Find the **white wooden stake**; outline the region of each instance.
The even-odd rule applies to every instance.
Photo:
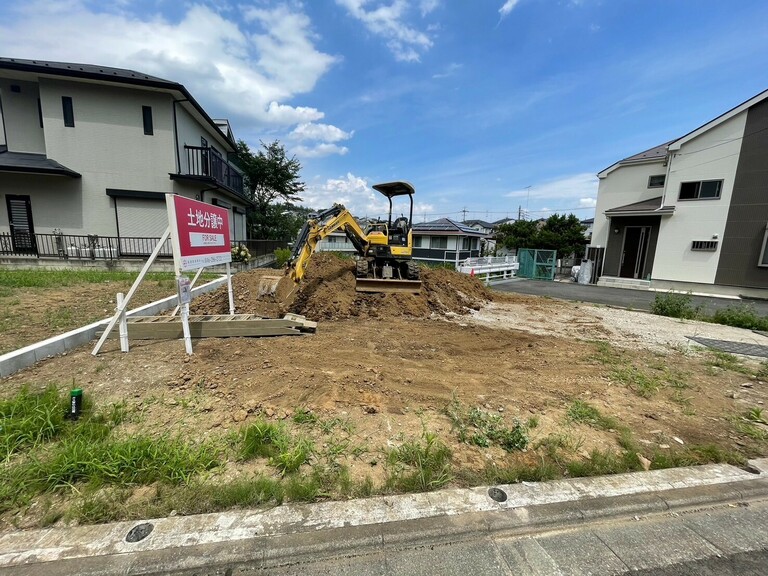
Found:
[[[129,344],[127,322],[124,306],[124,293],[118,293],[116,301],[118,309],[122,309],[119,326],[120,346],[122,352],[129,352]]]
[[[127,307],[130,300],[154,261],[156,259],[164,244],[170,236],[172,228],[168,227],[164,233],[130,289],[123,302],[122,306],[118,306],[118,310],[111,320],[101,337],[92,351],[92,355],[96,356],[106,340],[109,334],[117,323],[120,317]]]
[[[181,308],[181,315],[185,348],[187,354],[192,356],[193,352],[190,329],[189,326],[189,303],[184,303]]]
[[[229,307],[229,311],[230,315],[235,315],[235,310],[232,284],[230,263],[228,261],[226,264],[226,270],[228,289]]]

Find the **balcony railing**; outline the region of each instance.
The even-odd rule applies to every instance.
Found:
[[[244,194],[243,185],[243,179],[240,173],[233,165],[228,162],[216,151],[209,147],[202,147],[185,145],[187,160],[188,175],[200,177],[207,177],[211,178],[218,183],[225,186],[236,193],[242,196]]]
[[[144,258],[151,254],[160,238],[142,237],[120,237],[89,235],[47,234],[35,234],[33,243],[30,237],[20,238],[18,234],[14,237],[11,233],[0,233],[0,255],[35,257],[47,257],[71,259],[114,260],[122,258]],[[261,240],[232,240],[232,246],[239,244],[247,246],[253,258],[274,253],[275,248],[287,248],[287,241]],[[159,254],[160,257],[172,257],[172,249],[170,239],[164,243]]]

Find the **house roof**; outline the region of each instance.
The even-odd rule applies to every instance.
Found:
[[[448,218],[444,218],[433,221],[413,224],[413,229],[414,233],[424,233],[433,232],[442,235],[455,235],[478,236],[484,236],[484,233],[464,224]]]
[[[180,94],[184,98],[176,98],[183,104],[188,103],[215,132],[222,135],[233,150],[237,148],[233,138],[222,132],[217,124],[198,103],[182,84],[133,70],[86,64],[0,57],[0,71],[7,70],[29,73],[35,75],[43,75],[76,78],[86,80],[132,85],[163,90]]]
[[[475,219],[466,220],[462,223],[469,226],[479,225],[485,228],[492,229],[494,224],[483,220]]]
[[[626,158],[615,163],[598,173],[598,177],[604,178],[613,170],[623,165],[647,162],[658,161],[664,158],[671,151],[679,150],[684,144],[760,102],[768,98],[768,90],[765,90],[706,123],[693,130],[685,135]]]
[[[662,196],[657,197],[609,209],[604,212],[605,215],[611,217],[649,215],[670,215],[675,211],[675,206],[662,206]]]
[[[621,166],[627,165],[638,164],[649,162],[657,162],[662,160],[666,157],[668,150],[668,146],[675,140],[672,140],[653,147],[644,151],[625,158],[611,165],[598,173],[598,177],[604,178],[611,172]]]
[[[15,172],[67,176],[74,178],[81,178],[80,174],[47,157],[43,154],[25,153],[5,151],[0,152],[0,172]]]

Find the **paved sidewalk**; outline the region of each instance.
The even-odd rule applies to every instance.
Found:
[[[768,459],[752,461],[749,472],[729,465],[712,465],[589,478],[435,492],[306,505],[283,505],[264,511],[240,511],[104,525],[16,532],[0,537],[0,576],[137,574],[224,575],[255,573],[274,574],[462,574],[609,574],[756,553],[768,547]],[[744,555],[742,564],[755,558]]]

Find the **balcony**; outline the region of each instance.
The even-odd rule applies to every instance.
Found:
[[[244,192],[242,175],[236,167],[224,159],[219,152],[212,148],[208,147],[193,146],[185,145],[186,163],[187,171],[170,176],[174,179],[179,179],[201,181],[217,185],[247,200]]]

